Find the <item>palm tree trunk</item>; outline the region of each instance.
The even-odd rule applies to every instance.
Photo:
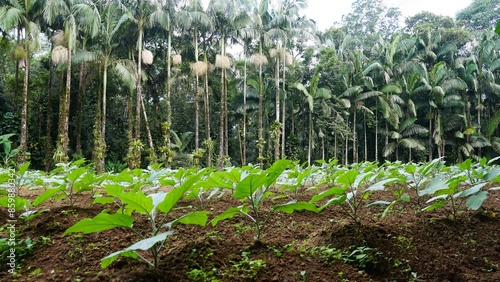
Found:
[[[21,125],[19,153],[19,163],[22,164],[26,161],[28,130],[27,128],[28,112],[28,91],[30,63],[30,52],[27,40],[26,38],[26,59],[24,76],[23,89],[21,115]]]
[[[204,97],[205,119],[205,133],[206,137],[205,137],[207,144],[207,167],[211,166],[212,145],[210,144],[211,142],[210,112],[209,98],[208,81],[208,70],[205,74],[205,93]],[[206,51],[204,56],[205,60],[205,63],[207,63]]]
[[[286,126],[285,128],[286,116],[286,97],[287,99],[286,86],[286,60],[284,57],[283,61],[282,88],[284,96],[283,101],[281,106],[282,108],[282,120],[281,141],[281,157],[284,158],[285,156],[285,134]]]
[[[82,155],[81,133],[82,129],[82,106],[84,82],[83,83],[84,72],[84,68],[85,68],[84,64],[80,64],[79,75],[79,83],[77,109],[77,114],[76,135],[76,146],[75,151],[77,155]]]
[[[47,173],[50,169],[51,158],[52,148],[52,138],[51,134],[52,122],[52,91],[54,71],[55,71],[52,60],[49,60],[50,66],[50,71],[48,84],[47,89],[47,104],[46,111],[47,115],[46,120],[46,129],[45,152],[45,158],[44,162],[45,166],[45,170]]]
[[[262,82],[263,84],[262,77],[262,64],[259,64],[259,95],[258,116],[258,141],[257,145],[258,149],[258,158],[261,170],[263,167],[263,145],[264,147],[263,140],[263,91]]]
[[[140,101],[144,117],[146,130],[147,135],[150,149],[151,150],[150,157],[150,162],[154,163],[157,161],[154,144],[153,141],[149,124],[146,109],[142,98]]]
[[[171,144],[170,138],[171,120],[171,85],[170,81],[171,77],[171,35],[170,16],[168,18],[168,33],[167,42],[168,46],[167,51],[167,68],[166,91],[166,121],[168,124],[166,135],[166,146],[168,150],[170,150]],[[170,166],[170,156],[167,156],[165,161],[165,165],[168,169]]]
[[[366,115],[367,114],[363,113],[364,121],[363,120],[364,132],[364,161],[367,162],[368,160],[368,158],[367,153],[368,155],[367,146],[367,136],[366,119]]]
[[[142,79],[142,44],[143,32],[142,25],[143,24],[139,23],[138,49],[137,74],[137,80],[136,85],[137,83],[136,89],[137,87],[136,108],[136,115],[135,134],[134,138],[137,140],[140,140],[141,115],[141,111],[142,89],[141,83]]]
[[[357,134],[356,130],[357,116],[357,112],[358,111],[354,110],[353,119],[353,139],[352,143],[353,147],[353,162],[356,163],[358,162],[357,141]]]
[[[280,122],[280,85],[279,83],[280,73],[279,69],[280,65],[280,57],[279,52],[280,54],[280,49],[278,49],[278,53],[276,57],[276,68],[275,79],[276,95],[275,100],[276,106],[275,110],[276,118],[276,122]],[[274,157],[275,161],[279,159],[279,143],[280,137],[279,135],[275,138],[277,138],[277,140],[272,140],[278,142],[274,142]]]
[[[199,93],[198,88],[199,90],[198,81],[198,74],[196,74],[195,77],[195,151],[198,151],[199,145]]]
[[[220,105],[219,134],[219,156],[218,165],[220,170],[222,170],[224,165],[224,116],[225,118],[224,111],[224,77],[223,72],[224,74],[224,69],[221,69],[221,96]]]
[[[247,79],[247,69],[246,52],[247,46],[246,48],[246,43],[245,41],[244,48],[244,73],[243,104],[243,119],[242,140],[242,151],[241,162],[243,167],[246,163],[246,140],[247,110]]]

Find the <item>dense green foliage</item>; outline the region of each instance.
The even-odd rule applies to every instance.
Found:
[[[263,168],[282,158],[304,161],[335,158],[344,164],[366,161],[425,161],[440,157],[453,164],[468,158],[494,157],[500,153],[500,54],[500,38],[493,30],[499,19],[498,0],[475,0],[454,19],[424,12],[404,20],[404,27],[399,9],[384,6],[382,1],[356,0],[342,22],[324,31],[316,30],[313,22],[300,15],[307,4],[305,0],[211,0],[206,9],[200,1],[89,1],[1,0],[0,8],[0,134],[14,144],[0,153],[5,164],[17,157],[21,163],[29,159],[31,167],[50,171],[60,161],[83,158],[90,159],[97,173],[116,169],[145,167],[153,163],[165,163],[167,167],[246,165],[259,162]]]

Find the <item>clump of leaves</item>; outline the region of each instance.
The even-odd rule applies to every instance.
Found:
[[[308,210],[317,212],[317,208],[314,204],[306,202],[298,202],[294,201],[281,205],[274,206],[271,211],[266,214],[262,209],[262,202],[272,194],[270,190],[271,186],[275,184],[278,177],[288,168],[291,163],[289,160],[279,160],[266,170],[260,170],[250,171],[248,175],[241,180],[237,185],[232,196],[246,202],[242,205],[237,207],[232,207],[216,217],[211,221],[214,227],[219,221],[231,218],[238,214],[242,214],[249,218],[254,224],[256,234],[254,237],[255,241],[260,241],[263,231],[270,216],[276,211],[280,211],[291,214],[296,210]]]
[[[174,188],[168,193],[162,192],[146,195],[142,190],[126,192],[120,185],[109,185],[105,188],[108,195],[118,199],[115,201],[123,203],[123,207],[114,214],[103,212],[93,218],[86,218],[75,224],[64,232],[64,236],[71,233],[82,232],[85,234],[94,233],[115,228],[123,227],[128,229],[139,236],[140,240],[125,249],[117,251],[101,259],[101,267],[106,268],[120,256],[143,260],[152,267],[157,268],[159,263],[159,253],[164,246],[167,238],[174,233],[173,227],[178,223],[191,224],[205,226],[207,219],[208,211],[198,211],[187,213],[174,219],[170,219],[172,211],[179,201],[186,193],[194,185],[207,173],[207,170],[202,170],[196,173],[185,174],[182,182],[178,182]],[[151,225],[149,231],[144,235],[138,230],[133,227],[134,218],[134,214],[146,215]],[[141,251],[149,251],[153,259],[150,260],[140,254]]]

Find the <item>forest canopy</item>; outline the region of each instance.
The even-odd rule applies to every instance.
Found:
[[[1,152],[3,160],[30,161],[33,168],[49,170],[58,162],[84,158],[90,160],[97,172],[143,167],[157,162],[169,167],[193,166],[220,167],[253,163],[264,167],[279,159],[286,158],[310,163],[335,158],[345,165],[365,160],[419,162],[441,157],[452,164],[468,158],[494,157],[500,153],[500,41],[499,34],[500,0],[475,0],[453,18],[425,12],[403,19],[399,8],[385,6],[382,0],[354,0],[350,13],[343,16],[341,22],[324,31],[317,30],[314,22],[301,13],[307,6],[307,0],[211,0],[206,8],[200,0],[166,1],[144,0],[34,0],[30,1],[0,0],[0,140],[10,148]]]

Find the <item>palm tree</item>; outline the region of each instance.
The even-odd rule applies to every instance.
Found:
[[[103,72],[102,83],[102,96],[98,104],[94,141],[94,148],[93,152],[95,169],[99,173],[104,172],[104,167],[106,148],[106,124],[107,102],[107,91],[108,69],[113,63],[113,53],[118,46],[118,43],[116,37],[122,24],[129,20],[129,16],[126,12],[124,6],[117,2],[112,2],[108,0],[101,8],[100,35],[102,39],[100,42],[102,44],[101,50],[97,55],[102,67]]]
[[[321,100],[324,104],[324,101],[331,98],[331,91],[327,88],[322,87],[318,88],[319,79],[319,75],[315,75],[310,82],[309,91],[303,84],[299,83],[295,84],[295,88],[299,90],[305,95],[308,107],[308,115],[309,125],[308,136],[309,134],[308,141],[308,154],[307,158],[309,166],[311,163],[312,152],[314,148],[313,131],[313,116],[315,100]]]
[[[408,162],[412,162],[412,149],[424,151],[426,148],[423,142],[417,138],[412,138],[412,136],[417,135],[424,134],[428,134],[429,130],[415,123],[418,118],[412,117],[401,123],[398,130],[389,132],[389,136],[394,141],[387,144],[383,150],[383,157],[388,158],[394,151],[395,153],[396,160],[399,160],[399,146],[403,146],[409,150]]]
[[[36,48],[38,46],[40,31],[39,25],[35,22],[37,15],[40,11],[40,1],[24,1],[8,0],[5,6],[0,7],[0,30],[9,31],[15,28],[20,32],[24,32],[24,46],[18,48],[18,65],[23,61],[25,66],[24,75],[21,114],[21,126],[19,152],[19,163],[21,164],[25,162],[27,151],[27,145],[28,131],[27,127],[28,111],[29,78],[31,50]]]
[[[98,29],[100,20],[99,13],[95,7],[82,3],[78,3],[73,0],[55,0],[51,1],[47,1],[45,6],[43,15],[46,21],[52,25],[58,16],[64,17],[64,35],[67,40],[67,58],[64,60],[67,62],[66,75],[66,81],[65,94],[61,96],[60,103],[57,149],[57,155],[60,161],[68,161],[69,134],[69,114],[71,82],[71,75],[72,55],[74,47],[76,43],[77,29],[79,27],[92,37],[96,36],[100,30]]]
[[[193,42],[195,50],[195,62],[191,64],[191,70],[195,77],[195,148],[195,152],[198,152],[199,146],[199,76],[205,75],[208,71],[208,63],[204,61],[199,61],[199,30],[209,30],[213,29],[213,23],[211,19],[203,10],[201,1],[197,0],[191,0],[187,8],[182,9],[180,13],[177,14],[178,24],[186,30],[193,29]]]

